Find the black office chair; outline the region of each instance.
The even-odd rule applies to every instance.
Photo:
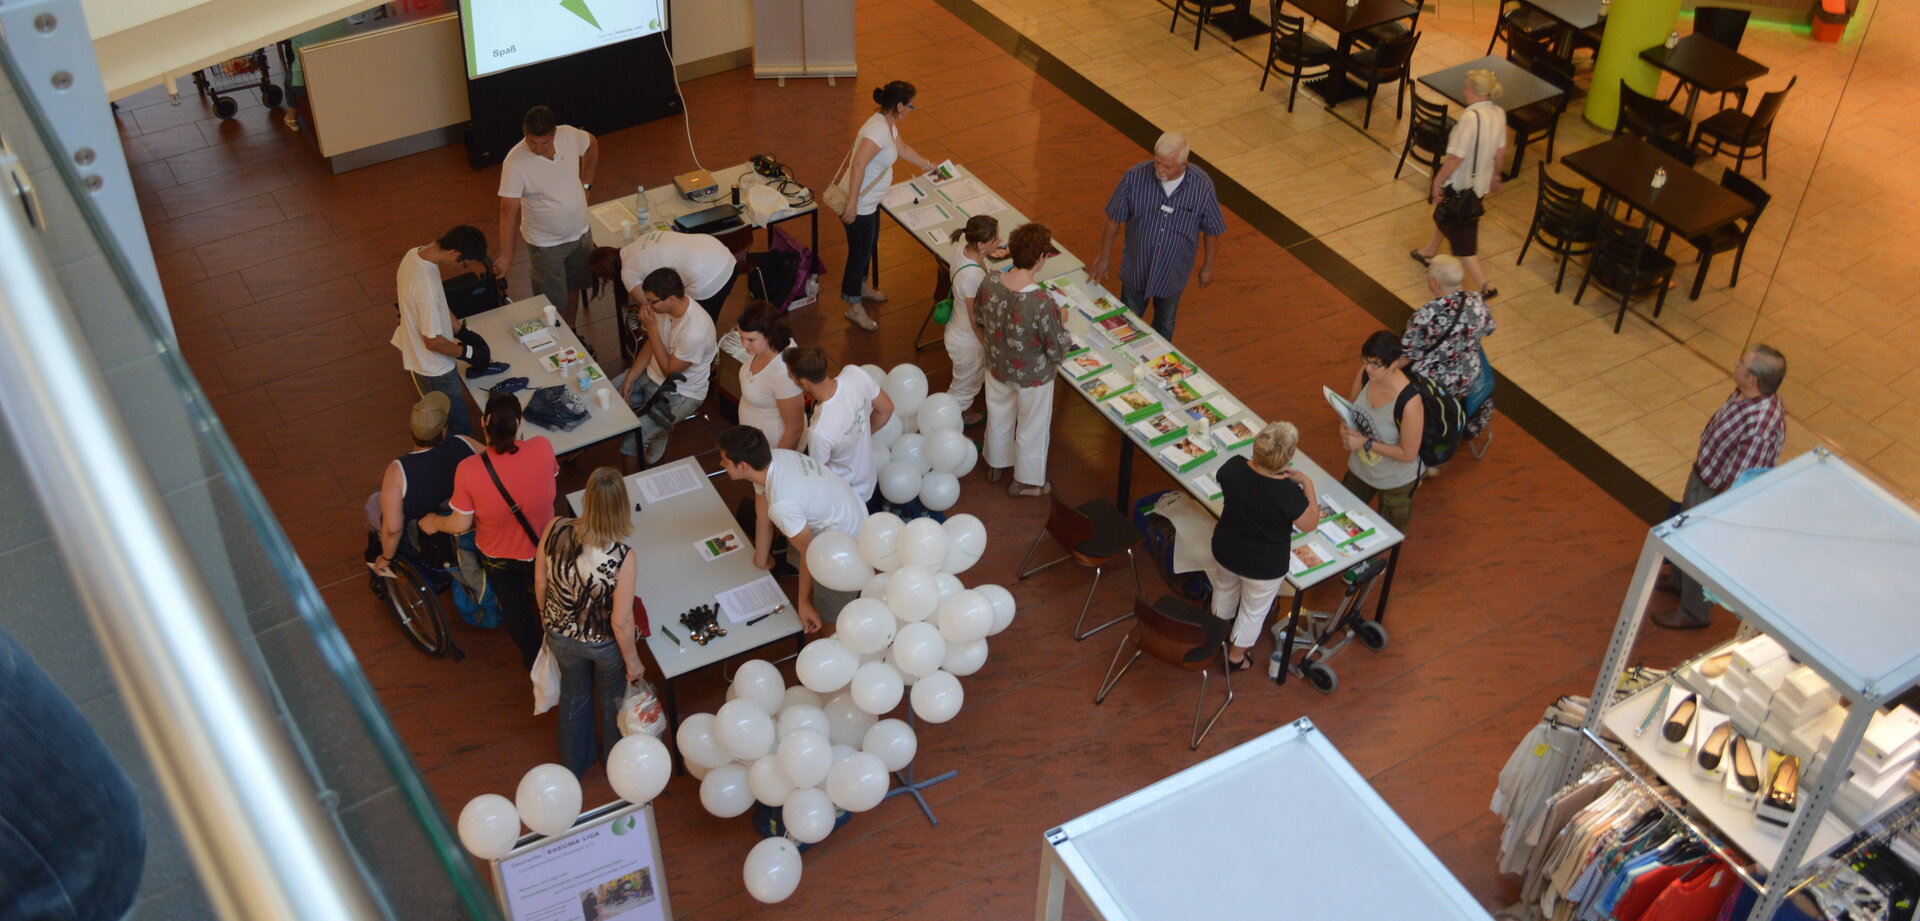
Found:
[[[1363,120],[1363,131],[1370,126],[1371,114],[1378,88],[1384,83],[1394,83],[1396,87],[1396,119],[1403,117],[1405,92],[1410,75],[1410,62],[1421,34],[1415,32],[1374,47],[1348,54],[1347,79],[1365,86],[1366,110]]]
[[[1558,127],[1573,95],[1573,83],[1570,78],[1563,76],[1559,68],[1537,59],[1530,68],[1534,75],[1562,90],[1554,99],[1507,111],[1507,121],[1514,133],[1514,154],[1506,179],[1510,180],[1518,176],[1526,147],[1533,142],[1545,140],[1545,162],[1552,163]]]
[[[1412,91],[1412,121],[1393,177],[1398,178],[1410,153],[1416,150],[1429,156],[1415,156],[1416,162],[1425,164],[1436,173],[1444,160],[1449,139],[1456,122],[1448,116],[1448,105],[1444,102],[1431,102],[1421,99],[1417,88]]]
[[[1593,251],[1598,229],[1599,213],[1584,202],[1582,187],[1553,181],[1543,163],[1538,165],[1538,185],[1536,209],[1515,265],[1521,264],[1531,244],[1537,240],[1544,249],[1559,256],[1559,266],[1555,281],[1554,293],[1561,292],[1568,264],[1573,256],[1590,255]]]
[[[1235,0],[1175,0],[1172,20],[1169,27],[1169,33],[1175,31],[1182,12],[1191,9],[1197,23],[1193,48],[1197,50],[1208,21],[1216,10],[1228,9],[1234,6]]]
[[[1690,148],[1700,149],[1704,142],[1711,143],[1712,149],[1705,152],[1710,156],[1729,153],[1734,157],[1734,172],[1741,172],[1746,159],[1759,158],[1764,180],[1767,175],[1767,154],[1770,144],[1771,127],[1786,97],[1798,80],[1794,76],[1783,90],[1764,93],[1751,116],[1738,109],[1727,109],[1708,117],[1696,128]]]
[[[1396,21],[1380,24],[1355,34],[1353,42],[1364,47],[1381,45],[1417,30],[1419,19],[1424,10],[1426,0],[1416,0],[1416,9],[1414,15],[1404,22]]]
[[[1692,128],[1691,122],[1682,114],[1655,97],[1644,95],[1636,91],[1623,80],[1620,84],[1619,99],[1619,110],[1613,134],[1615,138],[1626,131],[1648,139],[1659,137],[1685,142]]]
[[[1131,610],[1090,630],[1085,629],[1085,621],[1104,569],[1122,556],[1128,560],[1133,579],[1133,598],[1141,596],[1135,549],[1144,543],[1144,537],[1114,504],[1105,500],[1093,500],[1076,507],[1066,505],[1057,491],[1050,495],[1049,517],[1020,563],[1016,576],[1022,581],[1069,560],[1095,573],[1074,630],[1076,640],[1082,640],[1133,615]],[[1063,556],[1031,568],[1027,567],[1041,541],[1049,536],[1066,551]]]
[[[1735,254],[1728,287],[1735,287],[1745,248],[1755,227],[1770,202],[1771,195],[1751,180],[1733,171],[1724,171],[1719,184],[1755,205],[1755,211],[1741,223],[1725,225],[1688,240],[1700,253],[1700,261],[1695,281],[1689,295],[1690,299],[1697,299],[1702,290],[1713,255],[1732,250]]]
[[[1542,41],[1550,40],[1559,28],[1559,23],[1538,10],[1527,5],[1520,0],[1501,0],[1500,13],[1486,53],[1491,55],[1496,44],[1517,34]]]
[[[1724,7],[1700,6],[1695,8],[1693,33],[1709,37],[1732,50],[1738,51],[1751,15],[1749,10]]]
[[[1634,297],[1655,296],[1653,316],[1658,317],[1663,306],[1667,288],[1676,268],[1674,261],[1649,244],[1651,224],[1632,225],[1606,212],[1601,212],[1595,247],[1573,301],[1578,305],[1590,282],[1605,290],[1616,293],[1620,301],[1614,332],[1620,331],[1630,302]]]
[[[1336,53],[1333,48],[1307,32],[1304,18],[1282,14],[1282,0],[1271,0],[1272,27],[1268,54],[1260,86],[1263,93],[1269,76],[1277,72],[1291,81],[1287,101],[1287,110],[1292,113],[1300,82],[1308,76],[1308,71],[1317,69],[1323,75],[1330,67]]]

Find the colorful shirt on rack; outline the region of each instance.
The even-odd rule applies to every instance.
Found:
[[[1741,885],[1739,877],[1718,860],[1701,862],[1690,876],[1684,877],[1664,888],[1641,916],[1639,921],[1693,921],[1716,916],[1731,890]]]

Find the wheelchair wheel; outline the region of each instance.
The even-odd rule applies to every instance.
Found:
[[[1383,626],[1373,621],[1363,620],[1356,624],[1354,630],[1361,643],[1371,650],[1378,651],[1384,649],[1388,643],[1388,636]]]
[[[390,564],[394,577],[378,577],[384,588],[374,593],[382,597],[406,639],[419,650],[431,656],[442,656],[452,645],[447,625],[433,581],[404,559],[395,559]]]

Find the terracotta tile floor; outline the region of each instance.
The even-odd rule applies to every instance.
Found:
[[[1068,567],[1016,584],[1012,571],[1046,510],[969,478],[960,508],[990,521],[990,551],[966,579],[1010,583],[1023,609],[982,672],[966,681],[968,704],[956,721],[923,732],[920,769],[961,773],[930,792],[943,822],[936,829],[898,798],[858,818],[806,857],[806,881],[788,907],[762,909],[743,892],[738,868],[754,838],[746,823],[707,817],[689,780],[676,779],[657,803],[673,901],[680,917],[970,918],[1023,915],[1033,903],[1039,836],[1047,828],[1301,715],[1312,716],[1487,906],[1510,902],[1512,888],[1494,872],[1497,823],[1484,807],[1507,752],[1555,693],[1588,691],[1645,526],[1513,423],[1505,421],[1485,460],[1459,459],[1422,491],[1387,622],[1393,643],[1379,655],[1355,648],[1336,662],[1342,686],[1331,696],[1243,677],[1236,702],[1198,754],[1181,747],[1193,703],[1191,676],[1143,663],[1101,707],[1090,701],[1119,636],[1074,643],[1066,632],[1088,577]],[[248,107],[231,123],[149,93],[126,101],[121,119],[184,350],[418,763],[450,814],[476,793],[510,791],[525,768],[554,757],[553,723],[529,715],[524,680],[505,636],[458,628],[466,661],[426,660],[401,640],[365,588],[360,507],[388,459],[405,450],[404,413],[415,397],[390,346],[392,268],[402,252],[459,222],[495,226],[494,171],[470,171],[460,150],[447,148],[335,177],[275,113]],[[861,6],[862,77],[835,87],[799,80],[779,89],[740,70],[685,86],[703,161],[713,166],[771,149],[809,179],[826,176],[867,111],[867,87],[899,77],[923,88],[905,134],[922,152],[959,159],[1078,249],[1092,248],[1113,176],[1146,155],[1121,134],[927,0],[874,0]],[[1349,379],[1357,344],[1378,322],[1284,250],[1232,215],[1216,285],[1188,296],[1180,342],[1265,417],[1299,422],[1305,450],[1338,467],[1336,440],[1317,388]],[[797,313],[798,336],[850,362],[905,360],[935,265],[919,247],[890,227],[880,246],[886,284],[894,294],[877,335],[853,331],[834,311]],[[1079,400],[1063,395],[1056,423],[1052,478],[1071,499],[1111,495],[1118,435]],[[676,119],[607,135],[600,185],[660,184],[692,164]],[[1646,661],[1668,662],[1708,638],[1651,632]],[[717,706],[724,688],[711,672],[683,686],[687,713]],[[563,471],[563,492],[613,456],[601,447]],[[836,284],[844,242],[830,225],[820,247]],[[586,328],[604,352],[613,346],[602,304]],[[919,354],[938,385],[949,375],[943,353]],[[1123,587],[1105,585],[1099,606],[1127,604]],[[1135,495],[1168,486],[1156,472],[1141,474]],[[589,801],[611,798],[598,772],[590,775]],[[704,436],[675,438],[675,454],[702,447]]]

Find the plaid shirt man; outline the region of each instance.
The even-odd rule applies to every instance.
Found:
[[[1710,420],[1702,433],[1695,467],[1702,482],[1716,493],[1727,489],[1740,474],[1752,468],[1775,466],[1784,443],[1785,425],[1784,405],[1778,394],[1744,398],[1737,389]]]

